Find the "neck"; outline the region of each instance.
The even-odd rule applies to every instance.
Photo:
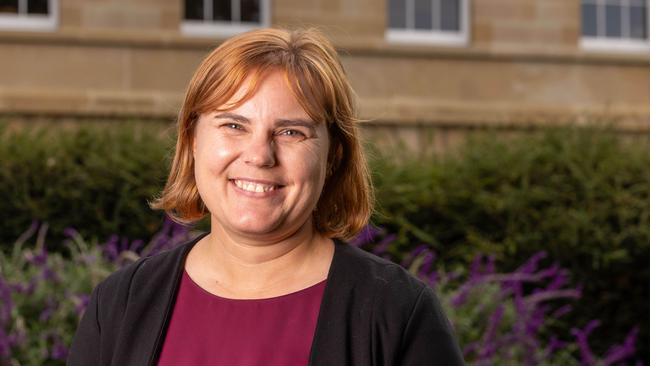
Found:
[[[313,228],[312,222],[309,220],[291,235],[263,238],[237,237],[217,225],[213,225],[211,234],[205,238],[205,244],[202,251],[204,255],[202,261],[209,277],[214,279],[215,283],[227,291],[255,292],[262,290],[272,290],[276,288],[289,287],[298,280],[315,276],[314,267],[323,267],[319,263],[328,256],[330,249],[328,245],[331,241],[318,234]],[[317,274],[322,277],[323,273]]]

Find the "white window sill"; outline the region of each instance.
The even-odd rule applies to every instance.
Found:
[[[414,30],[388,29],[385,35],[388,42],[394,43],[415,44],[421,44],[447,46],[463,47],[468,45],[468,38],[466,32],[448,31],[432,31]]]
[[[182,22],[180,27],[181,33],[188,36],[205,37],[227,37],[263,27],[263,25],[256,23],[241,23],[219,22],[187,21],[188,20]]]
[[[43,32],[44,31],[53,31],[57,29],[58,24],[57,19],[53,14],[45,15],[28,15],[0,14],[0,30],[31,31]]]
[[[588,51],[600,52],[641,53],[650,52],[650,40],[615,39],[607,38],[586,37],[582,37],[580,44],[581,49]]]

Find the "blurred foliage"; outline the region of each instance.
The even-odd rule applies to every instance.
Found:
[[[0,253],[0,365],[64,365],[75,330],[89,301],[92,289],[111,273],[143,256],[153,255],[163,250],[172,248],[191,239],[197,234],[167,220],[160,231],[146,244],[139,240],[132,241],[114,234],[107,242],[86,241],[76,230],[69,228],[65,230],[65,238],[59,244],[45,238],[49,225],[34,223],[15,243],[10,253]],[[49,247],[59,248],[59,252],[50,252]]]
[[[169,162],[168,153],[174,142],[173,138],[163,132],[163,125],[156,123],[131,123],[122,122],[68,126],[27,127],[11,128],[6,125],[0,125],[0,198],[0,221],[2,225],[0,232],[0,244],[12,243],[33,220],[50,222],[50,237],[61,240],[65,228],[69,226],[77,228],[84,236],[105,239],[115,232],[135,238],[149,238],[160,228],[163,215],[150,209],[147,202],[159,192],[165,181]]]
[[[622,343],[612,345],[602,357],[590,349],[589,336],[598,324],[591,321],[584,330],[579,326],[573,327],[571,334],[548,334],[549,326],[570,310],[572,299],[580,296],[578,291],[567,282],[568,271],[555,265],[549,266],[542,263],[545,253],[536,254],[511,273],[497,272],[493,257],[478,256],[469,267],[447,272],[443,263],[434,266],[435,253],[426,247],[420,246],[405,254],[402,265],[424,281],[435,287],[448,316],[454,327],[468,365],[549,365],[589,365],[610,366],[635,359],[637,330],[632,330]],[[89,302],[91,290],[110,273],[144,256],[152,255],[186,242],[199,233],[166,220],[162,229],[147,243],[116,236],[103,243],[87,241],[73,229],[66,229],[67,238],[57,245],[46,238],[47,224],[35,224],[14,243],[12,253],[0,254],[0,365],[64,365],[77,324]],[[393,260],[386,250],[395,237],[382,231],[367,236],[368,230],[350,243]],[[49,246],[64,247],[67,255],[47,250]]]
[[[404,253],[418,243],[428,243],[439,255],[443,263],[466,263],[479,253],[493,254],[504,270],[512,270],[533,254],[543,250],[563,266],[571,269],[574,280],[582,285],[584,294],[580,311],[571,315],[570,323],[585,324],[594,317],[603,320],[602,330],[622,338],[633,325],[641,324],[641,344],[649,344],[650,321],[647,310],[650,303],[650,151],[647,144],[632,143],[607,130],[576,128],[558,128],[518,137],[505,138],[496,134],[477,135],[456,153],[445,157],[407,157],[403,151],[373,151],[373,170],[379,208],[373,222],[399,235],[392,254]],[[596,340],[593,345],[601,352],[606,345]]]
[[[576,128],[559,128],[532,132],[516,136],[485,132],[469,139],[461,149],[443,156],[408,155],[407,149],[371,149],[371,166],[377,191],[378,211],[372,221],[397,236],[390,250],[395,259],[422,243],[436,251],[442,264],[464,266],[480,253],[492,254],[501,268],[510,271],[538,251],[544,250],[572,273],[574,282],[581,284],[583,291],[581,310],[572,313],[569,323],[584,324],[597,317],[602,320],[600,331],[621,339],[634,325],[641,324],[641,344],[650,344],[648,310],[650,300],[650,148],[639,140],[633,143],[607,130]],[[13,242],[34,219],[49,222],[52,243],[61,243],[65,227],[76,227],[85,238],[104,240],[114,233],[133,238],[149,239],[162,223],[162,214],[149,210],[147,203],[163,188],[174,140],[168,125],[152,123],[112,123],[60,128],[56,127],[11,129],[0,125],[0,220],[0,247]],[[601,353],[607,345],[595,338],[592,345]]]

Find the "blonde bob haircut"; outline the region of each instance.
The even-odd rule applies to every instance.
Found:
[[[373,192],[369,171],[359,138],[354,94],[333,45],[318,31],[312,29],[300,30],[261,29],[241,34],[226,41],[208,55],[199,66],[189,84],[178,119],[178,132],[175,152],[169,176],[162,194],[151,203],[151,208],[164,210],[174,220],[183,223],[191,223],[199,220],[209,213],[200,197],[195,181],[192,148],[196,124],[200,115],[210,112],[235,108],[255,94],[259,82],[268,71],[283,70],[290,88],[303,108],[316,123],[327,123],[330,140],[325,183],[313,214],[315,229],[325,236],[346,239],[353,237],[368,222],[373,206]],[[233,104],[225,105],[249,77],[250,83],[247,94]]]

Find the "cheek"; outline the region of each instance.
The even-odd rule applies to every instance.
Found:
[[[218,169],[232,161],[237,151],[236,147],[230,142],[217,139],[199,139],[196,144],[194,157],[198,168]]]
[[[326,163],[327,155],[322,153],[320,148],[315,147],[299,154],[295,154],[295,159],[291,163],[295,173],[315,186],[320,187],[324,182],[326,167]]]

